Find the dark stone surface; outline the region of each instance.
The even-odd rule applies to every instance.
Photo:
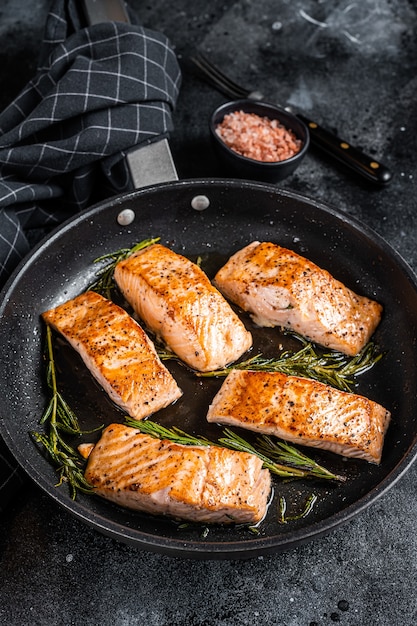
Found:
[[[345,525],[295,550],[244,561],[190,561],[149,553],[105,537],[72,517],[32,485],[21,492],[0,522],[0,623],[10,625],[77,624],[169,626],[235,626],[240,625],[321,626],[337,622],[349,626],[411,626],[417,622],[416,578],[417,574],[417,507],[415,493],[417,470],[415,464],[386,495]],[[333,162],[312,150],[295,174],[280,186],[329,203],[372,227],[390,243],[414,269],[417,265],[416,183],[417,43],[415,36],[417,7],[414,1],[366,0],[355,2],[303,0],[213,1],[142,2],[131,0],[144,25],[165,32],[174,44],[185,73],[171,143],[181,178],[221,175],[211,150],[207,128],[208,114],[225,99],[199,80],[186,59],[197,48],[211,55],[234,79],[263,90],[268,98],[291,103],[386,164],[395,172],[391,185],[379,190],[335,166]],[[49,3],[45,0],[3,0],[0,9],[0,107],[6,106],[35,71],[37,52]]]

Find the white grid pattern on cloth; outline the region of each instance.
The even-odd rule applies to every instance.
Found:
[[[15,231],[25,227],[38,228],[67,218],[69,213],[84,209],[90,200],[92,175],[85,168],[106,173],[109,190],[112,185],[111,173],[116,170],[117,154],[121,162],[126,152],[135,146],[168,135],[172,127],[172,114],[180,87],[181,75],[174,52],[165,36],[137,25],[107,22],[77,31],[53,48],[47,64],[0,116],[0,269],[0,285],[12,268],[11,261],[15,256],[9,254],[8,248],[24,241],[22,234]],[[48,30],[62,35],[64,21],[58,10],[51,9]],[[19,219],[14,222],[15,230],[3,226],[5,208],[14,210]],[[119,173],[127,167],[120,162],[118,176],[128,186],[127,176]],[[64,6],[62,0],[57,0],[55,5]],[[50,47],[53,43],[50,36],[46,42]],[[106,165],[107,158],[111,160],[112,167]],[[56,214],[59,206],[63,216]],[[20,256],[27,251],[23,245]],[[118,185],[114,192],[123,191]],[[60,203],[51,202],[59,197]],[[51,20],[56,22],[54,30]]]
[[[14,259],[16,264],[20,261],[26,251],[27,250],[21,251],[21,245],[19,244],[20,226],[19,221],[16,216],[9,211],[3,211],[3,228],[0,232],[0,245],[5,247],[6,253],[5,257],[0,260],[0,271],[4,271],[11,259]]]

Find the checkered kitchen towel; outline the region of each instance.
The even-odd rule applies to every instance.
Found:
[[[167,135],[172,128],[172,116],[179,90],[181,78],[178,62],[168,40],[163,34],[146,29],[137,24],[134,14],[130,14],[131,23],[106,22],[83,28],[75,0],[55,0],[47,19],[38,73],[20,94],[0,116],[0,288],[8,276],[33,243],[50,228],[98,200],[130,189],[131,185],[124,156],[133,147],[153,141]],[[19,484],[15,463],[0,440],[0,512],[14,485]]]
[[[74,0],[56,0],[47,19],[41,67],[38,73],[17,98],[0,116],[0,288],[16,263],[28,252],[33,229],[51,227],[97,200],[129,189],[130,183],[124,156],[129,149],[139,144],[150,142],[167,134],[172,128],[172,114],[180,87],[180,72],[176,57],[165,36],[135,24],[108,22],[81,29]]]

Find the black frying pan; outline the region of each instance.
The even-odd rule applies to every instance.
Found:
[[[325,533],[359,513],[395,483],[413,461],[417,452],[416,429],[417,371],[415,365],[417,329],[417,281],[411,270],[392,248],[368,228],[327,206],[271,186],[249,182],[220,180],[196,180],[157,185],[100,204],[64,224],[35,249],[15,273],[3,291],[0,312],[0,369],[2,384],[1,431],[12,452],[34,482],[75,516],[107,535],[146,549],[183,557],[212,558],[245,558],[287,549]],[[42,355],[44,332],[39,313],[82,292],[92,281],[97,269],[92,259],[150,236],[161,236],[161,242],[194,259],[202,256],[202,265],[211,277],[232,252],[253,240],[271,240],[293,249],[327,269],[352,289],[382,302],[385,314],[374,338],[387,356],[360,379],[357,391],[386,406],[393,414],[380,467],[357,460],[347,460],[330,453],[309,450],[308,454],[348,480],[343,484],[275,481],[275,495],[258,536],[245,529],[213,527],[205,538],[199,528],[191,527],[181,530],[171,521],[125,510],[94,496],[80,495],[72,502],[66,486],[56,487],[56,473],[29,435],[37,426],[46,401]],[[61,387],[66,398],[75,409],[84,428],[123,419],[74,354],[63,342],[57,349]],[[185,394],[179,402],[153,417],[156,421],[212,437],[215,426],[205,424],[206,407],[223,381],[197,379],[182,365],[167,362]],[[255,335],[255,348],[267,355],[277,354],[279,344],[292,349],[300,348],[276,329],[254,329],[247,317],[243,318]],[[319,497],[309,516],[284,525],[278,522],[277,502],[280,495],[284,495],[291,513],[299,512],[312,491]],[[120,226],[116,217],[126,209],[132,209],[137,217],[130,225]],[[207,196],[210,205],[200,212],[191,207],[197,195]]]

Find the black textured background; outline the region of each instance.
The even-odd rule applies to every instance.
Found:
[[[320,626],[337,622],[351,626],[412,626],[417,620],[417,603],[415,591],[417,511],[415,493],[416,469],[415,465],[388,493],[356,518],[329,535],[288,552],[245,561],[188,561],[141,551],[102,536],[63,511],[36,487],[27,486],[0,521],[0,624],[77,624],[169,626],[232,626],[249,625]],[[308,115],[385,163],[395,172],[391,185],[383,189],[372,188],[312,150],[295,174],[280,186],[331,204],[373,227],[416,269],[416,137],[417,45],[415,35],[417,8],[415,1],[368,0],[348,3],[336,0],[281,0],[188,2],[130,1],[145,26],[166,32],[176,48],[184,73],[171,144],[181,178],[221,175],[210,146],[206,124],[211,111],[225,99],[199,80],[187,59],[197,47],[228,71],[234,79],[262,89],[269,98],[303,108]],[[6,106],[34,72],[48,1],[3,0],[0,7],[0,108]]]

